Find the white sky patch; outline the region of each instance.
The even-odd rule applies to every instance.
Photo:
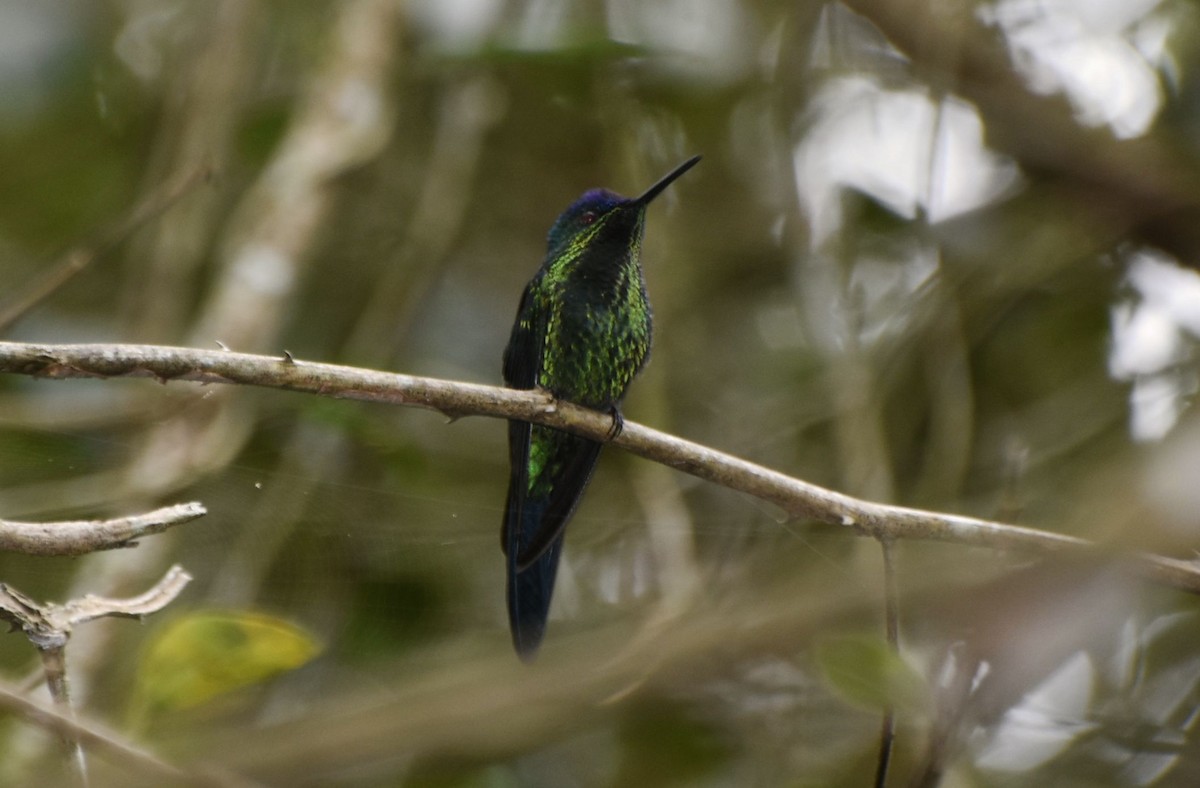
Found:
[[[407,12],[418,26],[441,47],[450,50],[472,50],[482,45],[495,29],[503,9],[503,0],[410,0],[406,7]]]
[[[857,260],[850,273],[849,288],[860,309],[859,341],[870,345],[891,336],[900,336],[912,330],[912,323],[918,314],[913,308],[923,285],[938,272],[939,264],[936,248],[929,245],[915,244],[897,259],[878,259],[863,257]]]
[[[921,90],[886,90],[869,76],[857,75],[830,80],[815,100],[816,121],[793,155],[793,166],[798,188],[812,227],[814,244],[818,245],[842,226],[841,189],[850,187],[869,196],[903,218],[915,218],[918,208],[923,208],[933,223],[991,202],[1015,183],[1020,175],[1012,162],[988,150],[982,143],[982,123],[972,106],[952,98],[937,104]]]
[[[1095,672],[1093,662],[1086,653],[1077,652],[1005,714],[990,740],[979,753],[975,763],[979,768],[1007,772],[1024,772],[1038,768],[1059,754],[1076,738],[1095,725],[1085,721],[1091,702]]]
[[[1131,284],[1142,295],[1144,303],[1164,311],[1179,325],[1196,338],[1200,338],[1200,275],[1194,270],[1181,267],[1171,258],[1163,254],[1148,250],[1139,253],[1130,267],[1128,277]]]
[[[1190,358],[1194,341],[1200,337],[1200,274],[1183,268],[1161,253],[1145,250],[1136,253],[1129,262],[1127,280],[1134,293],[1132,298],[1116,305],[1112,312],[1112,343],[1109,355],[1109,373],[1117,379],[1134,381],[1130,396],[1130,430],[1136,441],[1159,440],[1174,427],[1184,409],[1185,400],[1194,393],[1195,384],[1191,378],[1177,374],[1178,365]]]
[[[1133,438],[1139,441],[1156,441],[1166,436],[1178,421],[1184,406],[1184,397],[1192,392],[1184,389],[1179,380],[1166,376],[1156,375],[1135,379],[1130,395],[1130,431]]]
[[[998,26],[1006,35],[1015,64],[1033,90],[1044,93],[1062,92],[1068,97],[1080,122],[1091,126],[1108,125],[1117,137],[1128,138],[1145,133],[1163,106],[1163,94],[1158,70],[1175,71],[1165,46],[1171,22],[1157,12],[1161,0],[1006,0],[981,8],[980,17],[985,23]]]
[[[1183,337],[1178,324],[1167,311],[1160,306],[1143,303],[1136,305],[1124,302],[1113,309],[1112,323],[1114,340],[1109,357],[1110,374],[1119,379],[1127,380],[1136,376],[1156,373],[1180,361],[1184,353]]]
[[[744,5],[734,0],[662,0],[652,3],[635,0],[611,0],[607,5],[607,19],[611,37],[618,41],[646,46],[666,56],[668,65],[694,77],[722,81],[736,79],[753,65],[753,54],[748,47],[751,19]]]

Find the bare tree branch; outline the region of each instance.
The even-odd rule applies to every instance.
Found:
[[[104,520],[63,521],[40,523],[0,520],[0,551],[46,556],[76,556],[96,551],[137,546],[136,539],[162,532],[176,525],[194,520],[206,514],[206,508],[197,501],[165,507],[143,514]]]
[[[605,440],[612,423],[608,415],[558,401],[541,391],[524,391],[295,360],[289,352],[277,358],[230,352],[156,346],[107,344],[46,345],[0,342],[0,371],[49,378],[151,377],[161,382],[180,381],[250,385],[311,393],[332,397],[422,407],[437,410],[455,418],[473,414],[523,420],[558,428],[598,440]],[[780,506],[789,514],[853,528],[857,533],[881,539],[921,539],[1035,552],[1096,549],[1096,545],[1081,538],[965,516],[940,513],[865,501],[814,485],[721,452],[627,421],[623,432],[611,443],[635,454]],[[1136,571],[1157,582],[1200,594],[1200,567],[1186,561],[1151,555],[1135,556]]]
[[[94,723],[75,719],[59,710],[44,705],[22,695],[17,689],[6,684],[0,684],[0,707],[62,737],[73,739],[95,754],[130,771],[151,779],[170,780],[172,784],[219,786],[248,786],[258,784],[227,773],[192,774],[165,761],[117,734]]]
[[[74,726],[74,714],[67,671],[66,646],[74,626],[103,616],[113,616],[138,618],[160,610],[174,600],[192,577],[177,564],[151,589],[142,595],[126,600],[107,599],[92,595],[60,605],[53,603],[40,603],[0,582],[0,619],[6,620],[16,629],[21,629],[40,653],[47,686],[56,710]],[[79,783],[85,786],[89,784],[88,767],[83,744],[75,727],[56,727],[73,764]]]
[[[131,618],[140,618],[159,611],[176,598],[193,578],[181,567],[175,564],[153,588],[138,596],[126,599],[112,599],[90,595],[63,604],[39,603],[6,584],[0,583],[0,618],[22,630],[39,649],[61,645],[68,640],[73,627],[97,618],[109,616]]]

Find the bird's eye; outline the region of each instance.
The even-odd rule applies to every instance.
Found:
[[[595,221],[597,217],[595,213],[591,211],[585,211],[580,217],[580,221],[582,225],[586,226],[591,224]]]

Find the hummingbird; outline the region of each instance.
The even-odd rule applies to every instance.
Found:
[[[510,389],[542,389],[556,399],[609,413],[613,420],[609,441],[620,434],[624,421],[618,408],[629,386],[646,361],[651,346],[652,320],[640,258],[647,206],[673,182],[701,159],[696,155],[675,168],[638,197],[630,199],[604,189],[588,190],[559,216],[548,233],[546,258],[523,292],[503,361],[503,379]],[[519,657],[531,661],[543,639],[566,527],[590,480],[602,443],[540,425],[509,420],[510,477],[501,540],[507,567],[507,603],[513,644]]]

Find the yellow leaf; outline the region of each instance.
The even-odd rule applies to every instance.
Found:
[[[139,667],[131,710],[136,720],[144,720],[148,715],[196,707],[228,692],[264,681],[305,664],[321,650],[314,637],[296,625],[268,615],[247,611],[207,611],[187,615],[172,622],[155,635],[144,652]]]
[[[830,688],[847,701],[862,708],[877,709],[894,706],[911,711],[923,708],[929,691],[923,678],[898,655],[893,653],[882,637],[863,634],[844,634],[824,638],[816,644],[817,663]]]

